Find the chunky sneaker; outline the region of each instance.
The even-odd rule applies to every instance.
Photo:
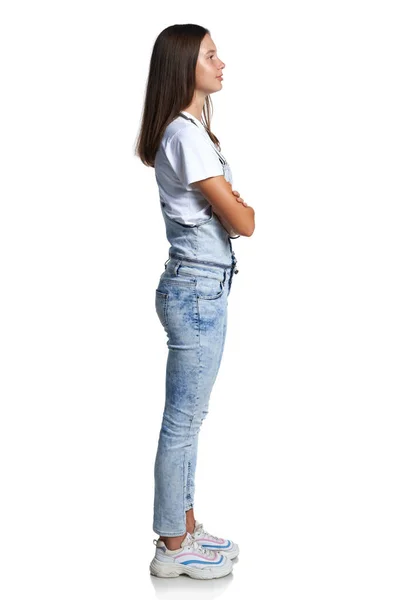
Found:
[[[218,551],[220,554],[225,556],[232,560],[238,556],[239,552],[239,546],[235,543],[228,539],[220,538],[212,535],[205,531],[202,524],[195,520],[195,527],[192,536],[197,543],[203,547],[209,549]]]
[[[156,553],[150,565],[150,573],[155,576],[162,577],[175,577],[184,574],[196,579],[209,579],[222,577],[231,573],[233,565],[230,559],[222,555],[216,551],[204,548],[197,543],[188,531],[182,543],[180,548],[176,550],[169,550],[163,541],[159,540],[153,540],[156,546]]]

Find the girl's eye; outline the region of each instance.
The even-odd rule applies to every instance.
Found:
[[[210,58],[211,58],[216,55],[210,55],[209,59]]]

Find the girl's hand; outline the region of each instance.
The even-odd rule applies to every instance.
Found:
[[[235,196],[237,201],[242,203],[244,206],[248,206],[246,202],[240,197],[240,193],[237,191],[232,191],[232,192]]]

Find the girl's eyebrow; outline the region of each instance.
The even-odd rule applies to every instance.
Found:
[[[216,49],[213,49],[208,51],[205,53],[208,54],[211,52],[216,52]]]

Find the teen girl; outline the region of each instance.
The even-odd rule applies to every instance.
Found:
[[[232,188],[232,175],[229,165],[220,151],[219,141],[210,129],[210,95],[222,89],[222,75],[225,64],[218,58],[217,49],[208,30],[198,25],[188,24],[168,27],[158,35],[152,51],[142,123],[136,152],[145,165],[154,167],[159,191],[160,206],[170,247],[169,255],[155,291],[155,309],[167,336],[169,349],[166,370],[166,398],[154,467],[155,487],[153,529],[161,537],[154,541],[156,549],[150,568],[151,574],[162,577],[174,577],[184,573],[194,578],[205,579],[225,576],[232,571],[232,559],[238,555],[239,547],[230,540],[209,534],[194,517],[195,474],[199,431],[208,409],[210,395],[219,370],[226,336],[228,299],[234,275],[238,273],[231,239],[241,236],[251,237],[255,227],[254,212]]]

